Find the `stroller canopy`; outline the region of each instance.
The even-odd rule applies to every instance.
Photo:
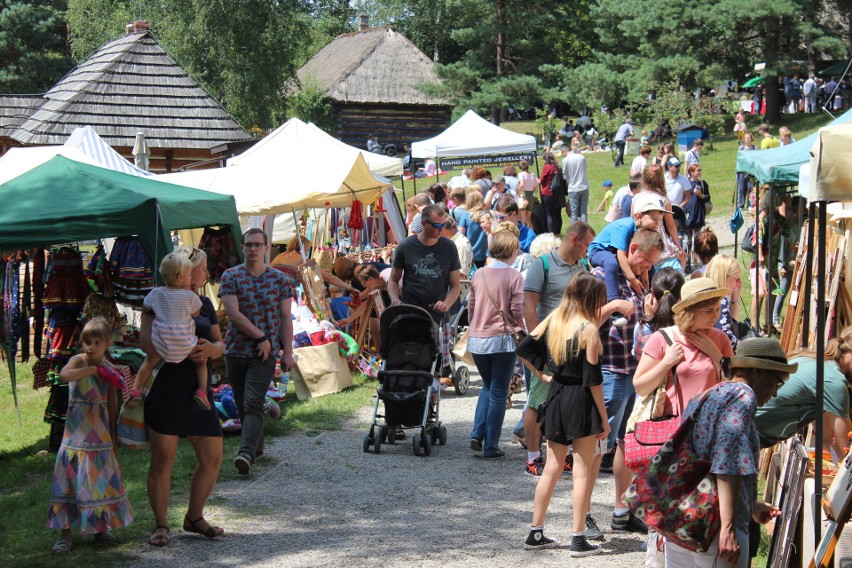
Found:
[[[436,351],[440,351],[440,339],[437,326],[428,312],[424,309],[414,305],[398,304],[386,308],[380,317],[381,355],[387,357],[390,347],[397,343],[410,342],[430,344]]]

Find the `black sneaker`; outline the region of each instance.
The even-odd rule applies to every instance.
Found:
[[[612,473],[613,471],[613,465],[615,453],[615,447],[613,450],[603,455],[601,462],[600,469],[601,472]]]
[[[601,553],[604,550],[598,545],[589,543],[585,536],[573,536],[570,548],[570,556],[575,557],[583,557]]]
[[[568,476],[572,475],[573,469],[573,452],[569,452],[566,456],[565,463],[564,463],[562,475],[564,476]]]
[[[503,459],[506,455],[504,451],[500,450],[494,454],[488,456],[484,455],[483,454],[482,459],[487,460],[496,460]]]
[[[542,530],[531,530],[525,542],[524,547],[529,550],[540,550],[559,547],[559,541],[545,537]]]
[[[525,465],[524,474],[528,476],[536,478],[540,478],[543,472],[544,466],[544,460],[542,456],[540,456],[531,461],[527,460]]]
[[[631,511],[625,514],[618,516],[614,515],[612,516],[611,527],[614,530],[633,532],[644,534],[648,534],[648,526],[639,518],[635,516]]]
[[[587,539],[592,540],[604,540],[604,534],[602,530],[597,526],[596,522],[590,514],[586,514],[584,535]]]
[[[244,455],[240,454],[234,460],[234,464],[239,473],[243,475],[247,475],[250,473],[251,465],[251,460]]]
[[[470,446],[471,450],[475,451],[480,452],[483,450],[483,446],[482,441],[475,438],[471,438],[470,441]]]

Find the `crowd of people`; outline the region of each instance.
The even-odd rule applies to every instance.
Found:
[[[749,518],[766,523],[779,511],[756,500],[757,449],[796,432],[806,420],[798,413],[760,411],[784,400],[810,401],[812,364],[799,358],[790,364],[776,339],[746,338],[741,321],[742,274],[737,259],[721,254],[713,231],[697,230],[692,250],[698,261],[687,274],[686,251],[673,219],[677,210],[686,211],[686,221],[699,230],[711,203],[709,186],[701,177],[702,140],[697,140],[686,156],[686,171],[671,145],[661,146],[655,158],[647,145],[632,163],[628,184],[612,193],[605,228],[598,233],[587,223],[589,186],[579,141],[573,141],[560,159],[546,151],[540,177],[533,175],[526,160],[493,176],[484,167],[465,169],[446,184],[436,183],[406,201],[408,235],[398,245],[391,265],[339,259],[325,279],[352,293],[381,289],[391,304],[402,303],[424,307],[441,331],[442,383],[449,385],[453,315],[466,308],[469,327],[468,347],[482,382],[470,436],[470,449],[487,462],[507,457],[500,443],[508,400],[516,384],[528,392],[524,411],[512,432],[526,451],[520,473],[538,479],[525,548],[536,550],[559,546],[544,531],[546,513],[560,477],[573,475],[573,523],[569,554],[579,557],[600,553],[604,533],[589,511],[600,472],[612,472],[616,486],[609,526],[612,530],[648,534],[648,527],[623,498],[635,475],[625,460],[625,436],[634,428],[631,415],[637,402],[659,391],[665,396],[665,414],[695,418],[695,450],[712,464],[720,496],[722,528],[711,550],[697,554],[673,544],[665,546],[666,566],[688,566],[715,559],[720,566],[743,566],[756,551],[748,545]],[[179,437],[187,437],[197,456],[183,529],[214,539],[225,531],[208,523],[202,514],[222,464],[222,435],[208,380],[210,359],[223,355],[243,426],[234,466],[244,476],[264,450],[264,399],[279,351],[284,369],[293,366],[291,306],[292,288],[284,275],[266,264],[269,244],[262,229],[249,229],[243,236],[244,262],[224,272],[219,293],[230,324],[223,339],[211,301],[197,294],[207,277],[205,253],[192,249],[173,252],[160,267],[168,286],[147,302],[141,334],[156,379],[143,401],[151,448],[148,493],[156,524],[148,543],[159,547],[169,544],[170,477]],[[83,332],[83,353],[73,358],[61,376],[72,384],[68,425],[54,475],[49,526],[63,531],[54,549],[61,553],[71,548],[70,528],[77,525],[106,543],[113,539],[110,531],[133,520],[108,434],[92,445],[79,426],[81,416],[89,412],[107,433],[112,408],[109,389],[98,378],[110,337],[94,319]],[[826,443],[840,451],[852,426],[846,382],[852,375],[852,331],[846,329],[829,346],[831,365],[826,392]],[[108,479],[115,490],[98,506],[79,504],[75,476]],[[68,466],[83,451],[101,452],[100,462],[73,471]],[[536,236],[531,222],[534,203],[542,204],[548,232]],[[762,203],[760,216],[788,216],[784,203]],[[659,563],[657,536],[649,533],[649,561]],[[143,396],[146,379],[135,385],[132,401]],[[563,235],[562,212],[571,220]]]

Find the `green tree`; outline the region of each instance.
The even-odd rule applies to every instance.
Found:
[[[242,124],[266,129],[272,127],[284,114],[283,102],[279,92],[287,79],[294,75],[297,64],[303,61],[310,38],[310,13],[307,5],[299,0],[253,0],[249,3],[238,0],[151,0],[132,7],[118,0],[69,0],[69,21],[72,27],[73,49],[75,57],[82,58],[107,41],[119,36],[132,17],[149,21],[153,32],[164,48]],[[90,26],[94,20],[107,23]]]
[[[296,117],[307,123],[313,123],[318,127],[332,135],[334,126],[332,115],[332,106],[329,100],[325,98],[322,90],[318,85],[314,77],[308,77],[302,81],[294,79],[288,88],[289,94],[285,97],[286,119]]]
[[[43,93],[59,80],[73,65],[66,36],[65,15],[66,3],[62,1],[36,0],[0,0],[0,92],[22,94]]]

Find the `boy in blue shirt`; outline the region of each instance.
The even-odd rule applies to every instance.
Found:
[[[621,271],[632,289],[642,296],[648,286],[647,282],[642,282],[632,271],[627,261],[627,252],[630,241],[638,228],[657,230],[666,211],[662,198],[651,192],[643,192],[636,195],[633,200],[633,215],[616,220],[606,225],[588,247],[591,266],[604,268],[607,291],[607,301],[620,299],[617,273]]]

